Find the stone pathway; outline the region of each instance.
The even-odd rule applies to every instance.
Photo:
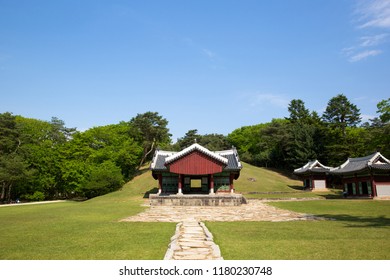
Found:
[[[222,206],[218,207],[208,206],[150,206],[143,212],[133,216],[124,219],[121,221],[162,222],[174,222],[178,223],[189,219],[193,219],[197,221],[270,221],[275,222],[301,220],[308,220],[319,219],[313,215],[294,212],[277,208],[258,200],[249,200],[248,204],[244,204],[240,206]]]
[[[192,219],[177,223],[175,235],[171,238],[171,242],[165,255],[164,260],[222,260],[219,246],[213,242],[213,236],[202,222]]]
[[[208,206],[147,206],[146,211],[122,220],[131,222],[135,221],[140,222],[173,222],[177,223],[175,235],[171,239],[169,246],[164,259],[169,260],[208,260],[223,259],[220,252],[219,246],[213,242],[213,237],[202,221],[267,221],[276,222],[302,220],[312,220],[323,219],[313,215],[294,212],[277,208],[258,200],[249,200],[248,204],[244,204],[240,206],[222,206],[218,207]]]

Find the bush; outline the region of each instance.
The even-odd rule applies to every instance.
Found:
[[[120,168],[110,161],[106,161],[100,165],[93,167],[87,181],[83,186],[78,189],[83,195],[89,199],[98,196],[106,194],[113,191],[118,190],[122,186],[124,182],[122,173]]]
[[[30,195],[31,194],[24,195],[24,198],[31,201],[43,201],[45,198],[45,194],[43,192],[39,191],[35,191],[34,194]]]

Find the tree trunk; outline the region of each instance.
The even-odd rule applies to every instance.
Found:
[[[155,141],[153,141],[151,147],[149,151],[148,151],[144,154],[138,167],[137,170],[141,170],[140,169],[144,163],[148,155],[153,151],[155,143]]]
[[[8,187],[8,193],[7,198],[8,202],[11,202],[11,195],[12,183],[10,183]]]
[[[2,184],[2,188],[0,200],[3,201],[5,197],[5,194],[6,184],[4,181]]]

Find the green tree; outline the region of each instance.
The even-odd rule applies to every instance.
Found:
[[[308,120],[310,116],[310,114],[308,108],[307,110],[303,101],[299,99],[293,99],[290,103],[288,107],[288,110],[290,114],[289,118],[286,118],[292,122],[304,122]]]
[[[35,172],[30,184],[24,184],[24,190],[27,198],[32,196],[36,191],[42,192],[46,198],[53,199],[62,198],[63,192],[61,181],[61,166],[65,159],[62,154],[63,152],[62,148],[67,140],[65,136],[57,128],[53,128],[53,124],[50,122],[18,116],[16,118],[17,128],[20,134],[19,138],[21,144],[19,150],[25,161]]]
[[[133,129],[132,131],[132,135],[136,139],[142,144],[143,148],[143,154],[138,167],[139,170],[146,160],[154,151],[158,145],[163,144],[169,144],[171,141],[171,135],[167,127],[168,121],[156,112],[145,112],[147,113],[139,114],[130,120],[130,123]]]
[[[199,144],[203,146],[212,151],[219,151],[228,149],[232,146],[231,145],[227,139],[227,137],[221,134],[204,134],[200,139]]]
[[[106,161],[98,165],[92,166],[89,174],[85,183],[81,187],[77,188],[77,192],[82,194],[89,199],[98,196],[103,195],[108,193],[119,189],[124,183],[120,168],[110,161]]]
[[[313,160],[318,158],[318,154],[319,146],[316,142],[316,136],[317,130],[315,126],[307,124],[294,123],[289,125],[287,130],[288,134],[286,138],[287,143],[286,148],[286,164],[289,169],[294,169],[299,167],[307,163],[308,161]]]
[[[9,202],[17,196],[21,194],[20,190],[14,190],[14,187],[20,182],[29,180],[33,172],[28,168],[28,166],[20,156],[16,154],[10,154],[8,155],[4,155],[0,157],[0,177],[1,191],[0,200]]]
[[[198,134],[198,130],[196,129],[191,129],[193,130],[188,130],[184,136],[184,137],[178,139],[177,141],[177,145],[178,145],[180,150],[181,150],[188,147],[196,142],[199,142],[201,138],[201,135]]]
[[[132,129],[130,123],[122,122],[118,124],[96,127],[90,129],[84,132],[75,134],[69,144],[66,152],[69,159],[82,160],[88,163],[95,164],[99,164],[108,160],[114,162],[120,169],[125,179],[130,179],[134,174],[137,168],[143,154],[143,147],[136,141],[135,141],[128,132]]]
[[[17,148],[20,146],[19,135],[19,134],[16,128],[16,120],[15,122],[16,117],[7,111],[6,113],[4,113],[0,114],[0,155],[4,155],[16,152]]]
[[[350,126],[355,127],[361,120],[360,114],[360,110],[353,104],[349,101],[345,95],[340,94],[335,97],[331,98],[322,117],[325,122],[329,124],[332,128],[340,130],[345,140],[346,134],[346,128]]]
[[[390,98],[386,99],[388,100],[383,100],[378,103],[377,106],[377,113],[380,113],[379,119],[385,124],[389,122],[390,122]]]

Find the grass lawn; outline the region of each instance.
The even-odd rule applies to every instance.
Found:
[[[21,259],[31,260],[64,259],[163,259],[171,237],[175,230],[175,224],[169,223],[141,223],[117,222],[121,219],[135,214],[144,210],[142,206],[144,193],[149,190],[152,186],[145,184],[146,176],[142,175],[126,185],[121,191],[116,192],[84,202],[66,202],[37,205],[26,205],[7,207],[0,207],[0,260]]]
[[[225,259],[255,259],[300,260],[341,259],[354,260],[358,259],[369,260],[381,259],[390,260],[390,201],[368,201],[332,200],[318,200],[316,201],[292,202],[284,202],[270,203],[274,206],[295,211],[315,214],[337,220],[317,221],[271,222],[227,222],[223,223],[207,222],[206,225],[213,234],[215,242],[220,245],[222,253]]]
[[[84,202],[65,202],[50,204],[0,207],[0,259],[5,260],[21,259],[25,260],[80,259],[134,259],[138,260],[149,259],[162,259],[175,229],[175,223],[152,223],[118,222],[123,218],[136,214],[144,210],[143,205],[147,193],[156,191],[157,182],[152,178],[150,172],[145,172],[127,184],[119,191]],[[390,232],[390,201],[363,201],[338,199],[294,202],[273,202],[272,205],[300,212],[310,213],[336,219],[336,221],[307,221],[274,223],[270,222],[208,222],[207,224],[222,252],[224,259],[390,259],[390,246],[389,242]],[[276,197],[305,197],[312,196],[321,197],[322,193],[317,194],[299,190],[300,181],[290,179],[277,172],[244,164],[239,180],[235,184],[236,190],[245,194],[254,192],[254,198],[275,197],[265,192],[277,192]]]

